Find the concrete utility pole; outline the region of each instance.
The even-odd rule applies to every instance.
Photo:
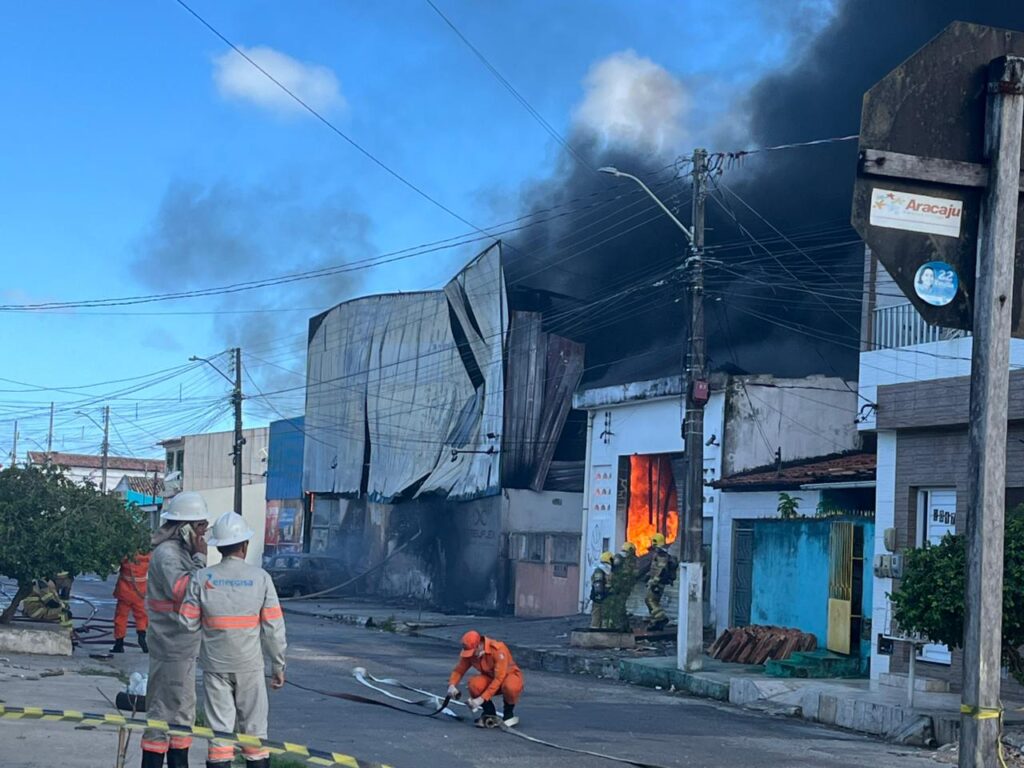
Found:
[[[243,436],[242,397],[242,381],[241,348],[234,348],[234,356],[235,378],[232,399],[234,407],[234,441],[232,455],[234,467],[234,510],[237,514],[242,515],[242,450],[245,440]]]
[[[687,339],[687,355],[685,376],[686,398],[685,420],[683,424],[687,475],[686,479],[683,534],[680,552],[678,666],[686,670],[701,669],[703,656],[703,553],[704,449],[704,407],[708,397],[706,371],[706,344],[704,314],[704,266],[703,262],[707,153],[704,149],[696,149],[692,157],[692,183],[693,189],[691,254],[685,262],[689,272],[690,315]]]
[[[11,466],[16,466],[17,462],[18,442],[18,421],[14,420],[14,426],[13,443],[11,455]]]
[[[104,434],[102,446],[101,463],[101,491],[104,495],[107,491],[107,482],[109,451],[109,428],[110,410],[109,406],[104,406]]]
[[[54,403],[51,402],[49,417],[49,423],[46,453],[46,460],[49,464],[52,449],[54,414]]]
[[[703,656],[703,587],[702,564],[703,536],[703,448],[703,413],[708,394],[705,369],[706,347],[703,300],[704,294],[703,255],[707,164],[707,151],[698,148],[693,154],[693,226],[689,230],[639,178],[612,167],[599,168],[600,172],[630,179],[639,185],[684,233],[689,241],[691,252],[684,264],[689,268],[690,315],[685,382],[687,388],[685,421],[682,426],[687,464],[687,476],[680,552],[679,595],[679,617],[677,635],[677,664],[680,669],[697,670],[701,668]]]
[[[996,768],[1000,763],[998,752],[1002,718],[1000,701],[1004,540],[1004,520],[1009,360],[1024,99],[1024,57],[1003,57],[992,62],[989,69],[985,141],[985,151],[991,171],[982,206],[976,276],[969,432],[966,603],[961,729],[959,764],[962,768]]]

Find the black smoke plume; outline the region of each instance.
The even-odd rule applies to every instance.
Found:
[[[718,157],[722,172],[712,181],[707,211],[708,281],[706,326],[711,369],[798,376],[816,373],[856,378],[863,288],[863,247],[848,224],[857,153],[856,140],[730,159]],[[510,240],[510,275],[519,305],[545,306],[551,328],[588,343],[586,381],[613,383],[678,373],[684,351],[686,309],[677,266],[686,255],[685,239],[631,184],[600,174],[566,155],[557,174],[525,191],[525,208],[547,224],[532,227]],[[745,123],[750,146],[763,147],[857,134],[863,93],[955,19],[1024,30],[1024,4],[997,0],[912,2],[847,0],[838,5],[833,19],[799,51],[792,66],[765,76],[732,110]],[[570,140],[592,169],[611,164],[645,178],[687,224],[690,220],[687,167],[666,167],[672,160],[622,149],[611,150],[583,134]],[[706,131],[692,140],[713,151],[739,148],[716,145],[729,134]]]

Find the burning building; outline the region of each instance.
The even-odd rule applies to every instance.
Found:
[[[302,489],[311,496],[311,550],[334,553],[353,575],[372,570],[358,587],[384,595],[410,597],[451,610],[514,611],[525,616],[575,612],[584,445],[581,420],[571,414],[571,399],[583,371],[583,345],[544,330],[542,313],[522,309],[506,288],[501,244],[496,244],[476,258],[440,291],[363,297],[337,306],[310,320]]]

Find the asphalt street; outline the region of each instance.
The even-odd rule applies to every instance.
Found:
[[[553,743],[669,766],[692,768],[758,765],[764,768],[921,767],[937,765],[928,752],[895,746],[792,719],[774,717],[704,700],[587,677],[524,670],[525,692],[518,709],[521,732]],[[467,722],[417,716],[319,695],[289,685],[271,695],[270,737],[353,755],[403,768],[421,767],[468,768],[472,766],[589,768],[616,763],[533,744],[499,731],[476,729]],[[459,650],[440,641],[366,629],[287,613],[289,680],[313,688],[384,698],[356,682],[351,670],[361,666],[377,677],[393,677],[413,686],[442,693]],[[107,599],[112,582],[76,581],[76,593]],[[98,602],[100,615],[112,615],[112,601]]]

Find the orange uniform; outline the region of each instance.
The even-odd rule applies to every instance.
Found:
[[[484,637],[484,654],[480,657],[473,656],[469,657],[462,656],[450,675],[449,684],[456,686],[471,666],[480,672],[468,681],[468,687],[471,697],[489,701],[500,692],[505,703],[513,705],[517,703],[523,691],[523,678],[521,670],[514,661],[508,647],[502,642]]]
[[[127,633],[127,625],[129,614],[134,616],[136,630],[142,632],[147,630],[148,624],[145,603],[148,570],[151,554],[136,554],[122,561],[117,582],[113,593],[117,601],[114,622],[114,639],[123,639]]]

